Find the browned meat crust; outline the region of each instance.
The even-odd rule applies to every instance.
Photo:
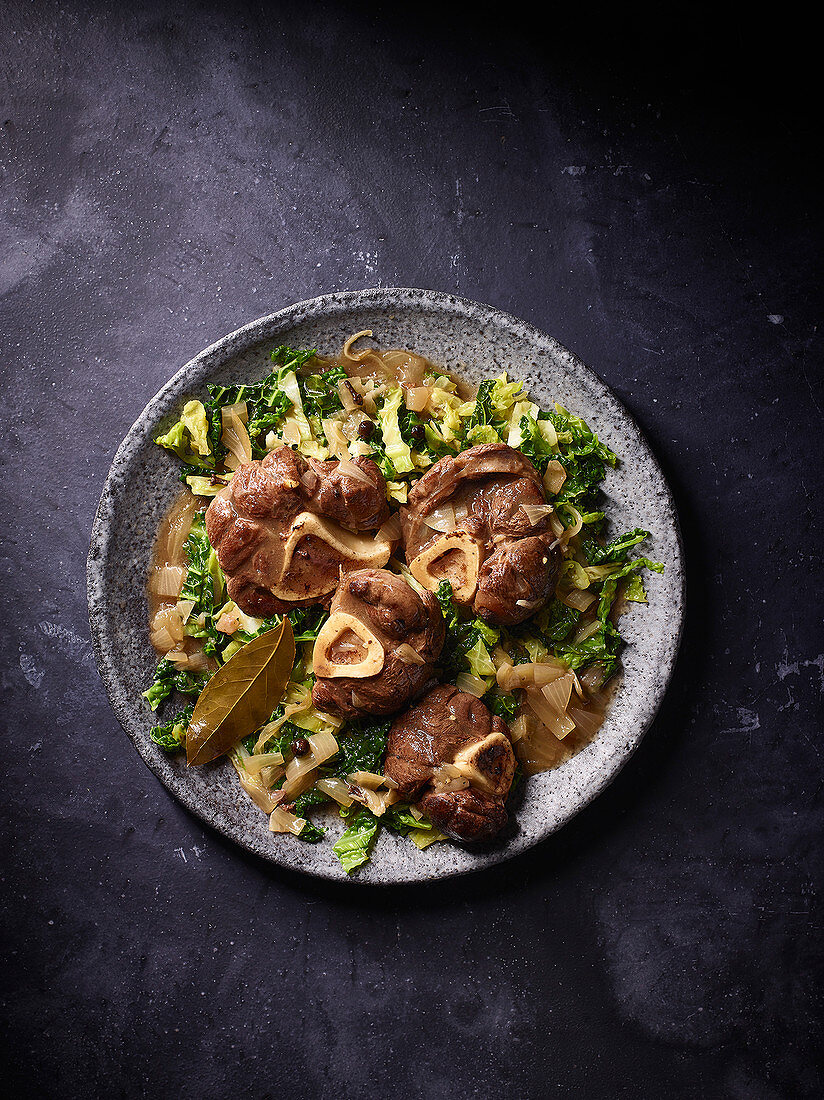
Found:
[[[287,540],[291,524],[301,512],[326,517],[352,533],[375,531],[388,517],[385,480],[373,461],[363,456],[353,460],[362,476],[340,471],[338,463],[307,460],[287,447],[281,447],[261,460],[242,465],[229,484],[216,495],[206,513],[206,531],[226,575],[228,595],[247,613],[263,616],[285,612],[291,608],[329,602],[339,576],[342,556],[315,534],[308,533],[297,545],[289,566],[288,581],[289,599],[272,592],[282,582]]]
[[[435,463],[410,491],[408,503],[401,513],[403,540],[407,559],[409,563],[444,537],[427,525],[427,518],[448,502],[456,511],[455,531],[477,548],[479,566],[476,584],[469,586],[466,596],[455,595],[479,616],[496,625],[512,625],[523,621],[549,602],[560,576],[562,555],[545,516],[531,522],[522,506],[538,506],[546,504],[539,474],[528,458],[502,443],[478,445],[454,457],[448,456]]]
[[[384,665],[377,675],[359,678],[342,676],[318,678],[311,693],[317,709],[346,718],[367,714],[382,715],[395,713],[435,683],[434,666],[444,644],[445,625],[437,600],[429,592],[421,596],[402,578],[385,570],[360,570],[347,574],[341,581],[331,605],[331,616],[340,611],[360,621],[377,637],[384,649]],[[410,646],[423,660],[422,664],[413,663],[398,654],[401,645]]]
[[[384,773],[397,783],[400,798],[417,804],[437,827],[455,839],[466,842],[489,840],[503,828],[508,818],[504,805],[514,775],[515,761],[506,725],[477,698],[449,684],[433,689],[417,704],[395,719],[390,731]],[[438,767],[461,759],[471,759],[475,769],[472,785],[460,790],[436,790],[433,778]]]

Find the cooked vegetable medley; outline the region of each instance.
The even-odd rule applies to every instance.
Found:
[[[559,405],[544,411],[506,374],[483,381],[474,396],[462,382],[408,351],[354,350],[363,332],[347,340],[339,361],[324,360],[312,350],[274,349],[271,373],[260,382],[209,386],[206,401],[192,400],[156,442],[179,458],[185,491],[161,529],[149,581],[150,635],[162,659],[144,699],[162,718],[151,737],[166,752],[185,751],[190,765],[228,754],[244,790],[269,817],[269,829],[313,844],[326,836],[319,810],[336,808],[346,825],[332,849],[348,874],[368,860],[381,827],[407,838],[421,850],[437,841],[488,842],[503,828],[519,777],[556,767],[594,738],[603,720],[622,642],[616,621],[625,602],[647,601],[640,571],[664,566],[632,552],[649,532],[608,533],[599,487],[617,458],[579,417]]]

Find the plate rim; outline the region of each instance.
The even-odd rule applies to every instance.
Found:
[[[357,886],[393,886],[440,881],[482,871],[535,848],[570,822],[609,786],[626,765],[646,735],[659,710],[670,685],[679,654],[684,629],[686,592],[685,554],[679,516],[671,488],[657,458],[634,416],[599,375],[557,340],[533,324],[497,307],[447,292],[407,287],[373,287],[329,293],[303,300],[257,318],[218,338],[182,365],[144,406],[117,448],[106,475],[91,529],[86,575],[89,624],[95,663],[113,713],[145,765],[153,772],[167,791],[203,824],[210,827],[252,855],[285,870],[332,882],[345,882]],[[603,773],[587,786],[573,807],[562,813],[541,836],[533,837],[520,846],[507,845],[483,853],[484,858],[472,865],[449,868],[435,874],[405,875],[378,882],[331,872],[322,867],[296,866],[281,859],[277,847],[262,853],[236,834],[229,825],[204,815],[193,794],[168,782],[158,761],[145,755],[132,729],[126,701],[121,701],[115,670],[104,647],[106,603],[98,598],[104,590],[105,569],[108,558],[117,485],[126,458],[135,440],[144,441],[147,422],[153,420],[183,377],[197,368],[207,368],[265,341],[267,329],[282,328],[350,309],[360,303],[366,308],[401,306],[422,311],[428,307],[446,313],[458,312],[477,321],[503,325],[532,343],[545,345],[595,389],[633,429],[657,478],[670,517],[679,576],[677,629],[673,633],[659,690],[631,739]]]

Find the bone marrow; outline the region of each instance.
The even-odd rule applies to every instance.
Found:
[[[314,670],[317,679],[312,692],[313,702],[318,709],[344,718],[395,713],[435,683],[435,665],[444,643],[445,625],[437,600],[427,592],[420,596],[402,577],[383,569],[362,569],[346,574],[341,580],[332,602],[330,617],[318,636],[313,655]]]

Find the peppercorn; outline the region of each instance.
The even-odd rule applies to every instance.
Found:
[[[416,424],[411,427],[410,434],[413,442],[420,444],[425,442],[425,432],[423,424]]]
[[[374,422],[368,419],[363,419],[358,426],[358,435],[361,440],[367,441],[371,439],[374,433],[375,427]]]
[[[302,757],[308,754],[311,750],[311,746],[306,738],[300,738],[293,741],[290,746],[292,752],[295,757]]]

